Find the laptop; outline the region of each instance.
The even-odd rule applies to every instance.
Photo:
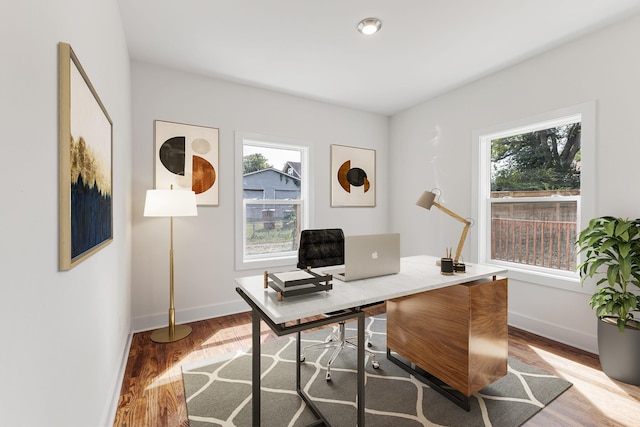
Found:
[[[396,233],[389,233],[387,234],[357,235],[345,237],[344,262],[344,266],[322,271],[326,274],[332,274],[334,278],[344,281],[350,281],[386,275],[400,273],[400,234]]]

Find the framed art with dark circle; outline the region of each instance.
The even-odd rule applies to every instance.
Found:
[[[155,120],[154,124],[155,138],[155,189],[193,190],[196,194],[197,205],[219,206],[219,180],[218,163],[219,129],[208,127]]]
[[[331,207],[338,207],[357,206],[364,207],[375,207],[376,200],[375,196],[376,192],[376,150],[338,145],[333,144],[331,148]]]

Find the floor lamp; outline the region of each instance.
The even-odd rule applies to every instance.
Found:
[[[462,217],[435,201],[437,194],[433,191],[425,191],[416,202],[416,205],[429,210],[434,206],[461,222],[465,224],[453,261],[454,264],[460,264],[459,261],[464,243],[469,229],[472,224],[470,221]]]
[[[168,316],[169,320],[168,326],[154,331],[151,336],[151,340],[158,343],[167,343],[176,341],[186,337],[191,333],[191,327],[187,325],[175,325],[174,290],[174,272],[173,249],[173,217],[188,216],[197,216],[197,207],[195,194],[194,191],[157,189],[155,190],[147,190],[144,211],[144,217],[170,217],[170,250],[169,255],[170,287],[170,303]]]

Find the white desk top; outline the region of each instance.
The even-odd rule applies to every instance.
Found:
[[[478,264],[466,264],[466,273],[451,275],[442,275],[436,263],[437,258],[429,256],[414,256],[401,258],[401,271],[397,274],[348,282],[332,279],[333,289],[327,292],[322,291],[303,295],[288,297],[278,302],[276,291],[270,288],[264,289],[264,275],[240,278],[236,279],[237,286],[273,321],[278,324],[326,313],[365,305],[390,299],[414,294],[433,289],[467,282],[495,275],[505,274],[507,269]]]

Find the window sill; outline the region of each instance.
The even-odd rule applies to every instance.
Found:
[[[486,264],[503,267],[508,269],[507,278],[523,282],[560,289],[567,291],[586,294],[591,294],[592,290],[582,285],[578,274],[573,272],[568,271],[555,274],[551,270],[547,271],[538,271],[520,268],[515,263],[508,263],[488,262]]]
[[[287,266],[291,267],[295,267],[297,260],[297,254],[294,255],[268,258],[264,258],[253,260],[238,260],[236,263],[236,270],[238,271],[258,269],[263,269]]]

